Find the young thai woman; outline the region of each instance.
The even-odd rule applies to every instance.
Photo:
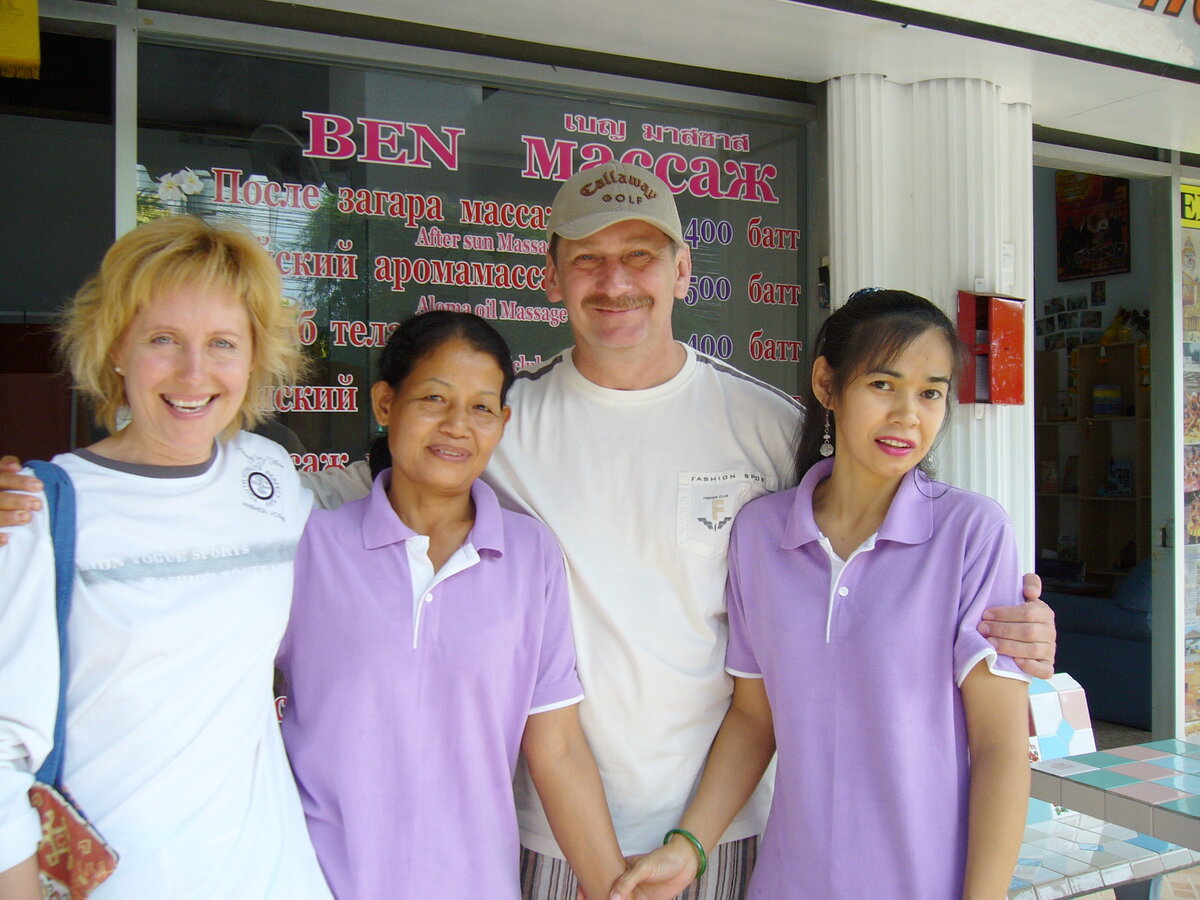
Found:
[[[865,290],[855,294],[821,326],[805,404],[809,414],[797,444],[798,487],[748,503],[733,525],[727,595],[731,628],[725,668],[736,680],[732,704],[712,748],[697,795],[664,847],[643,858],[617,884],[616,897],[638,884],[653,897],[674,897],[692,878],[777,749],[776,791],[750,888],[751,900],[857,900],[864,897],[947,900],[1001,900],[1006,896],[1023,829],[1028,790],[1026,678],[1010,658],[999,655],[975,629],[986,606],[1020,603],[1021,583],[1011,522],[993,500],[932,480],[926,472],[963,359],[954,326],[936,305],[904,291]]]

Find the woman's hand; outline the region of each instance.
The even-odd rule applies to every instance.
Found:
[[[632,859],[629,869],[614,883],[610,900],[636,900],[643,897],[647,900],[669,900],[678,896],[695,878],[699,863],[695,848],[683,837],[676,833],[666,845],[647,854]]]

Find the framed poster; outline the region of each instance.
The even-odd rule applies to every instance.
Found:
[[[1078,172],[1057,171],[1055,177],[1057,255],[1058,282],[1130,272],[1131,267],[1130,255],[1129,184],[1127,179]]]

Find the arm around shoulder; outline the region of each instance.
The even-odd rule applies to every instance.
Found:
[[[1025,573],[1023,580],[1023,592],[1025,603],[1014,606],[993,607],[985,611],[979,629],[999,652],[1013,658],[1024,672],[1034,677],[1049,678],[1054,674],[1054,663],[1056,652],[1056,629],[1054,612],[1041,598],[1041,580],[1035,573]]]
[[[327,468],[317,472],[300,472],[301,483],[313,493],[316,507],[324,509],[335,509],[347,502],[359,499],[370,493],[372,482],[369,465],[365,460],[359,460],[344,468]]]
[[[3,529],[8,526],[21,526],[29,523],[32,513],[41,508],[41,498],[36,494],[42,490],[42,483],[26,471],[22,473],[20,461],[15,456],[5,456],[0,459],[0,547],[9,541],[8,535]]]
[[[983,514],[974,520],[975,528],[968,522],[968,546],[972,553],[964,573],[964,588],[968,599],[980,597],[985,608],[977,611],[977,629],[1001,655],[1008,656],[1027,675],[1045,678],[1052,676],[1056,634],[1053,611],[1040,599],[1041,581],[1035,574],[1024,574],[1019,592],[1016,588],[1020,571],[1016,542],[1011,521],[995,501],[974,495]]]

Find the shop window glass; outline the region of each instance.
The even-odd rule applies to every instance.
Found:
[[[45,33],[41,34],[41,77],[36,80],[0,78],[0,189],[4,198],[4,240],[0,242],[0,266],[5,274],[0,293],[0,322],[47,322],[97,265],[113,236],[113,200],[112,52],[109,40]]]
[[[545,247],[544,214],[562,179],[590,161],[617,157],[658,168],[683,189],[676,196],[694,260],[693,294],[676,305],[676,336],[794,394],[804,367],[806,230],[803,126],[702,110],[561,96],[386,71],[170,46],[142,45],[139,56],[138,219],[186,212],[241,220],[276,256],[288,297],[302,309],[303,338],[318,367],[311,385],[280,389],[271,400],[311,454],[300,459],[308,468],[359,458],[373,435],[368,395],[378,351],[390,325],[412,314],[440,306],[470,310],[491,319],[511,343],[519,367],[531,367],[572,343],[561,307],[548,305],[540,286]]]

